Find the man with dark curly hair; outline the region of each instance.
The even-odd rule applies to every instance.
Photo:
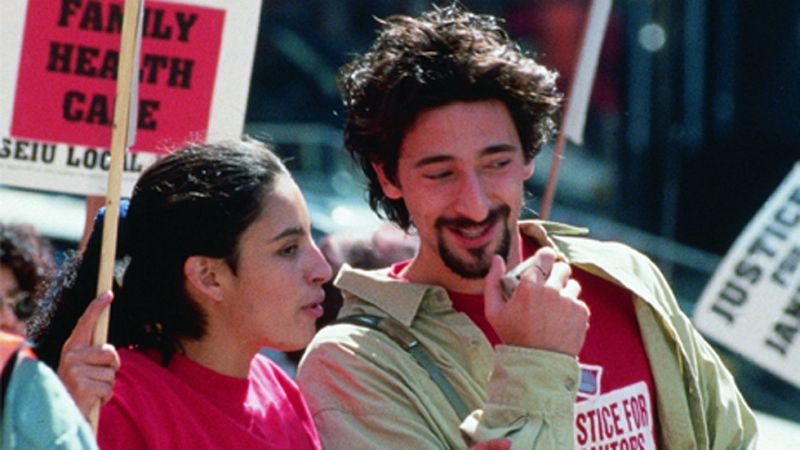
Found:
[[[667,448],[749,448],[755,444],[755,421],[728,371],[683,314],[662,275],[646,257],[621,244],[594,241],[581,236],[587,230],[549,222],[520,220],[525,180],[534,172],[534,156],[552,135],[561,98],[555,86],[556,75],[520,50],[494,17],[477,15],[451,5],[415,17],[395,16],[382,21],[380,33],[370,50],[340,70],[339,82],[347,109],[344,144],[368,178],[370,207],[406,230],[414,229],[420,244],[413,258],[373,272],[344,267],[335,281],[345,297],[339,323],[322,330],[310,345],[297,374],[326,448],[460,448],[497,438],[510,438],[514,448],[574,448],[644,449]],[[521,274],[516,290],[500,282],[507,269],[527,259],[533,263]]]
[[[20,224],[0,225],[0,299],[2,303],[0,313],[0,330],[18,335],[25,335],[26,320],[31,316],[34,310],[34,298],[37,290],[49,279],[54,269],[54,263],[52,249],[48,241],[40,236],[32,226]]]

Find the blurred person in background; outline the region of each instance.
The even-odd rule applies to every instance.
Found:
[[[49,279],[55,268],[52,247],[47,239],[41,237],[33,226],[25,224],[0,224],[0,298],[2,309],[0,313],[0,330],[25,337],[26,322],[34,312],[37,293]]]
[[[3,306],[0,315],[0,365],[3,369],[0,396],[0,409],[2,416],[0,427],[0,449],[96,449],[94,436],[82,413],[53,370],[38,359],[25,340],[27,322],[36,311],[38,295],[43,291],[55,270],[53,251],[49,241],[41,236],[33,226],[25,224],[0,224],[0,297]]]
[[[7,450],[34,450],[57,449],[91,450],[97,448],[94,436],[85,418],[60,380],[50,367],[38,360],[34,353],[21,336],[0,331],[0,367],[2,367],[2,381],[0,393],[0,410],[2,419],[0,423],[0,448]]]

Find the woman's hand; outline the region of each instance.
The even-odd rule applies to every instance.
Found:
[[[92,345],[92,336],[95,325],[102,311],[109,306],[113,298],[113,292],[107,291],[93,300],[77,323],[72,333],[62,348],[60,362],[58,368],[58,375],[84,416],[88,416],[93,405],[98,402],[105,403],[111,398],[115,375],[120,366],[120,360],[115,348],[110,343],[99,346]]]

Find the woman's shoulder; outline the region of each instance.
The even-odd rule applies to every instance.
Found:
[[[117,349],[120,359],[120,374],[129,373],[144,374],[144,376],[158,376],[160,371],[167,371],[158,361],[159,359],[158,352],[154,350],[143,350],[132,348],[121,348]]]
[[[120,360],[120,368],[117,373],[115,379],[112,399],[116,399],[135,403],[148,402],[154,399],[163,398],[164,393],[173,391],[175,387],[175,377],[169,370],[160,364],[159,352],[126,348],[118,349]]]
[[[117,349],[120,359],[120,368],[115,377],[112,398],[101,408],[100,432],[99,441],[101,448],[147,448],[146,437],[154,434],[152,430],[157,429],[157,423],[163,421],[165,412],[171,410],[163,406],[172,402],[169,379],[164,376],[169,374],[157,361],[141,350],[126,348]]]
[[[294,383],[290,375],[274,361],[264,354],[259,353],[255,355],[251,363],[250,370],[250,378],[256,377],[261,378],[267,378],[276,382],[281,383],[285,382]]]
[[[278,364],[265,355],[258,353],[251,364],[250,383],[250,394],[258,397],[261,407],[274,411],[270,415],[273,427],[277,426],[284,430],[280,433],[297,444],[304,439],[298,436],[305,435],[312,441],[314,449],[321,447],[314,423],[302,393],[292,377],[285,372]],[[291,440],[288,436],[293,436]]]
[[[302,397],[298,386],[293,378],[275,362],[265,355],[261,354],[257,354],[254,358],[251,364],[249,378],[251,385],[258,385],[263,389],[267,389],[271,391],[282,391],[284,395],[294,401],[296,397]]]

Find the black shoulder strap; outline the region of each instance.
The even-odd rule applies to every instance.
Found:
[[[418,341],[402,324],[391,318],[385,318],[369,314],[357,314],[338,319],[331,324],[347,323],[362,326],[381,331],[408,352],[428,373],[433,381],[439,388],[462,421],[468,416],[470,412],[451,384]]]
[[[24,343],[19,346],[14,351],[9,357],[2,369],[2,374],[0,377],[1,388],[0,386],[0,414],[2,413],[5,401],[5,397],[7,390],[13,371],[17,364],[17,362],[20,352],[25,344]]]

